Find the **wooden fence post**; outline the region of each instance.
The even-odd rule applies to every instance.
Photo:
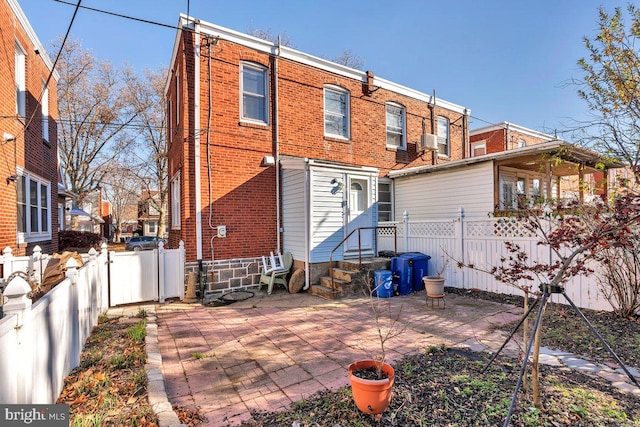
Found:
[[[18,366],[15,366],[13,370],[15,372],[17,388],[16,402],[2,402],[5,403],[11,403],[28,404],[32,403],[32,361],[33,359],[31,325],[32,316],[31,309],[32,303],[31,299],[27,296],[31,289],[28,283],[21,277],[17,276],[12,279],[8,284],[4,292],[7,302],[3,307],[5,317],[15,315],[16,319],[16,334],[17,360]]]

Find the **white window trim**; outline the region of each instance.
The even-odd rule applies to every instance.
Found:
[[[181,174],[179,170],[170,181],[171,203],[171,230],[181,230]]]
[[[450,118],[443,116],[438,116],[436,122],[436,130],[439,130],[439,124],[441,120],[446,121],[447,125],[447,139],[446,143],[447,149],[447,153],[442,153],[438,150],[438,156],[441,157],[446,157],[446,158],[450,157],[451,151],[451,137]],[[440,142],[440,138],[441,138],[439,134],[437,134],[438,145]]]
[[[25,186],[25,225],[28,231],[21,232],[17,230],[17,239],[18,243],[25,243],[39,241],[51,240],[52,230],[51,217],[52,219],[51,190],[51,182],[30,173],[19,168],[17,171],[17,175],[24,177],[26,181]],[[45,185],[47,193],[46,197],[47,203],[47,232],[34,232],[30,231],[31,223],[30,186],[29,183],[32,181],[37,182],[40,190],[41,185]],[[37,224],[41,224],[41,220],[40,215],[42,211],[42,207],[38,205],[39,220]],[[16,215],[16,227],[19,219]],[[38,203],[40,202],[40,197],[37,197]],[[17,208],[17,199],[16,201],[16,210]]]
[[[346,140],[350,140],[351,136],[350,131],[350,92],[344,88],[339,86],[329,85],[325,85],[323,92],[323,125],[324,135],[327,137]],[[326,117],[327,113],[326,100],[326,92],[328,91],[341,94],[346,96],[346,108],[345,119],[346,123],[345,128],[346,135],[328,133],[326,129]]]
[[[395,217],[395,208],[394,185],[394,180],[387,178],[378,178],[378,187],[376,191],[376,194],[378,198],[380,193],[379,186],[381,184],[388,184],[390,189],[390,217],[389,221],[394,221]],[[378,209],[375,216],[379,219],[379,201],[377,202]]]
[[[484,148],[485,152],[484,154],[487,154],[486,140],[482,140],[482,141],[471,142],[470,145],[470,152],[471,156],[469,157],[477,157],[474,153],[476,149],[483,148]]]
[[[269,123],[269,84],[268,86],[269,78],[269,73],[268,68],[258,64],[249,62],[241,62],[240,67],[240,121],[243,122],[266,125],[270,124]],[[243,73],[245,68],[249,68],[263,73],[265,91],[264,96],[264,102],[265,120],[244,117],[244,80]]]
[[[26,51],[17,40],[15,43],[15,74],[16,96],[16,114],[22,117],[26,117]]]
[[[402,118],[401,141],[400,145],[398,146],[386,143],[387,148],[393,148],[402,150],[406,150],[406,133],[407,135],[406,126],[406,108],[402,105],[398,103],[392,102],[388,102],[385,106],[385,122],[387,115],[387,107],[391,107],[400,109],[400,113]],[[389,125],[386,121],[386,125],[385,142],[387,139],[386,137],[389,132]]]

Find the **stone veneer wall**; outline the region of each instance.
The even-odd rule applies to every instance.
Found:
[[[203,268],[205,276],[205,294],[208,292],[223,292],[255,286],[259,283],[262,267],[261,262],[261,258],[242,258],[238,259],[207,261],[203,261]],[[185,266],[185,283],[187,283],[187,278],[190,273],[198,273],[198,262],[188,262]]]

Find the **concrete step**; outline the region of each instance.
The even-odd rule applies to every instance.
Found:
[[[330,289],[332,288],[341,294],[343,293],[343,289],[351,283],[351,281],[347,281],[345,280],[339,279],[334,276],[333,287],[332,285],[330,276],[323,276],[320,280],[321,285]]]
[[[310,290],[311,294],[322,298],[328,300],[333,300],[340,299],[341,295],[339,291],[330,288],[322,285],[311,285]]]
[[[352,281],[354,276],[359,274],[359,272],[357,271],[340,268],[335,268],[333,269],[334,279],[344,280],[342,281],[350,282]]]
[[[388,270],[390,267],[391,258],[364,258],[362,261],[362,269],[367,271],[384,270]],[[360,269],[358,259],[354,260],[344,260],[336,262],[336,267],[347,270],[359,271]]]

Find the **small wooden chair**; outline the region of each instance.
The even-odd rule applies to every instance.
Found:
[[[270,257],[263,257],[263,270],[259,282],[259,290],[262,286],[262,284],[268,284],[267,292],[269,296],[272,292],[274,284],[282,284],[288,291],[287,277],[293,264],[293,257],[291,253],[287,252],[282,255],[278,254],[277,257],[271,253]]]

